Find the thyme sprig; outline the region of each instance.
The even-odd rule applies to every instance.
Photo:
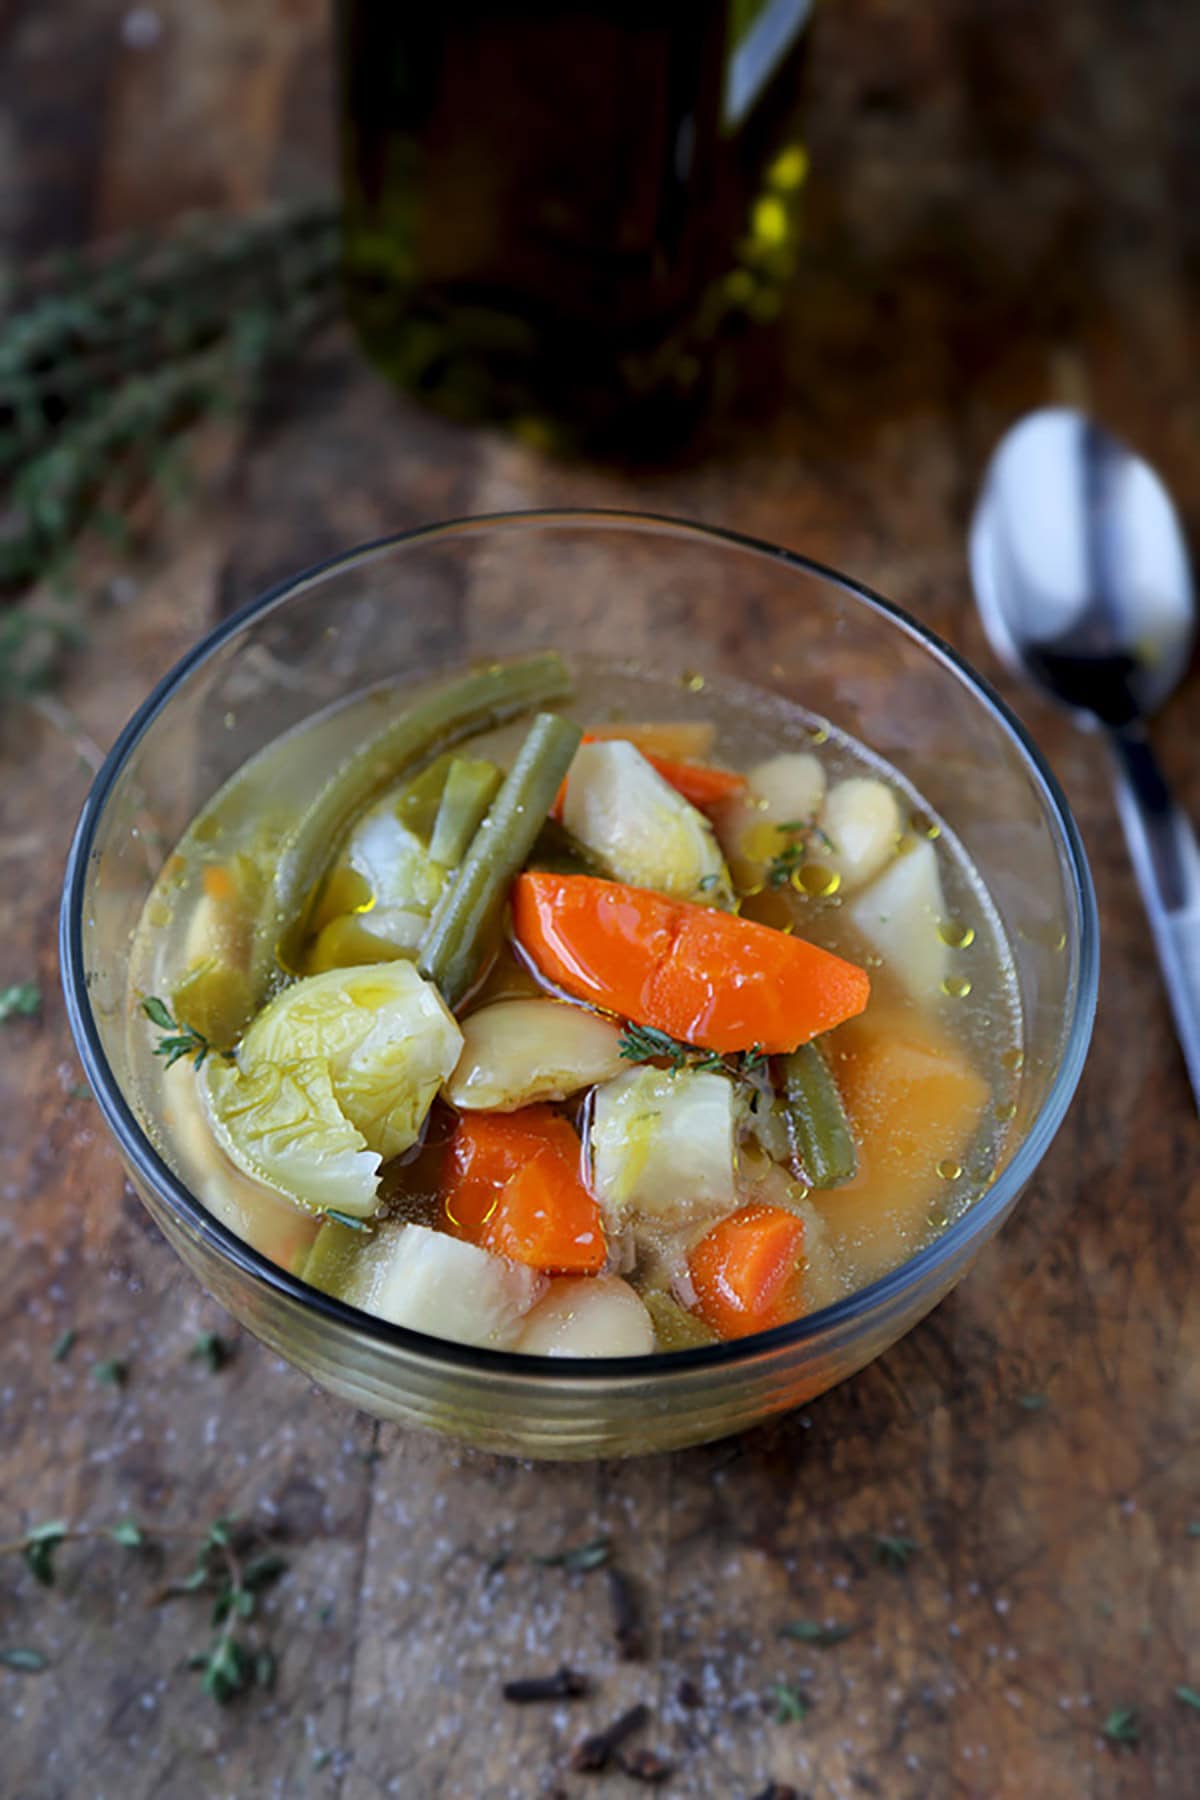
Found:
[[[789,839],[767,865],[765,884],[776,889],[787,885],[793,876],[811,855],[814,843],[832,854],[836,848],[829,836],[818,824],[815,817],[805,820],[790,820],[777,824],[776,830]]]
[[[31,1527],[20,1537],[0,1544],[0,1555],[19,1555],[38,1584],[50,1588],[58,1581],[57,1555],[63,1544],[110,1542],[129,1552],[141,1552],[152,1544],[189,1543],[195,1547],[195,1559],[189,1573],[159,1589],[151,1598],[152,1605],[183,1595],[203,1595],[211,1599],[210,1639],[188,1659],[188,1667],[201,1673],[204,1691],[222,1705],[253,1685],[271,1687],[276,1661],[268,1643],[248,1638],[246,1629],[257,1608],[259,1594],[287,1571],[288,1563],[281,1553],[269,1545],[250,1556],[254,1539],[229,1518],[219,1517],[206,1528],[157,1528],[151,1533],[131,1517],[102,1525],[72,1525],[62,1520],[48,1520]],[[32,1670],[32,1661],[20,1665]]]
[[[142,999],[141,1009],[147,1018],[164,1033],[154,1048],[154,1055],[163,1057],[168,1069],[183,1057],[190,1057],[196,1070],[200,1068],[210,1053],[214,1053],[228,1060],[234,1059],[231,1051],[217,1049],[206,1036],[193,1027],[175,1019],[161,998],[153,995]]]
[[[620,1058],[634,1062],[665,1062],[672,1074],[686,1069],[719,1073],[754,1086],[759,1086],[767,1068],[767,1057],[757,1045],[732,1058],[689,1044],[653,1027],[641,1026],[630,1022],[625,1025],[618,1044]]]

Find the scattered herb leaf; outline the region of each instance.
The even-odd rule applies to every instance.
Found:
[[[0,989],[0,1023],[16,1017],[35,1017],[40,1010],[42,1001],[41,988],[35,983],[12,984]]]
[[[765,1068],[768,1061],[758,1045],[754,1046],[735,1059],[689,1044],[655,1028],[627,1022],[618,1043],[618,1053],[621,1058],[633,1062],[666,1062],[671,1073],[687,1070],[725,1074],[734,1080],[756,1081]]]
[[[1135,1709],[1127,1707],[1118,1707],[1111,1711],[1101,1727],[1102,1735],[1111,1742],[1124,1747],[1136,1747],[1141,1741],[1141,1729]]]
[[[601,1537],[580,1545],[550,1553],[533,1555],[530,1560],[539,1566],[564,1568],[573,1571],[588,1571],[599,1567],[608,1562],[611,1554],[611,1541],[606,1537]]]
[[[0,1665],[13,1670],[25,1672],[38,1672],[48,1667],[48,1659],[40,1652],[31,1648],[17,1647],[0,1648]]]
[[[150,996],[142,1000],[142,1010],[150,1022],[165,1033],[154,1048],[154,1055],[163,1057],[168,1070],[183,1057],[190,1057],[196,1070],[202,1066],[210,1052],[221,1055],[227,1060],[232,1060],[232,1052],[217,1050],[208,1038],[191,1026],[174,1019],[163,1001],[158,996]]]
[[[33,1576],[42,1586],[53,1586],[56,1574],[54,1560],[55,1551],[66,1535],[67,1527],[65,1521],[47,1521],[33,1528],[27,1533],[22,1546],[22,1555]]]
[[[121,1388],[125,1387],[128,1377],[128,1368],[126,1363],[118,1358],[101,1360],[93,1364],[91,1372],[94,1380],[101,1384]]]
[[[266,1551],[247,1562],[241,1573],[241,1580],[244,1590],[257,1591],[269,1585],[280,1578],[287,1570],[289,1566],[287,1559],[277,1551]]]
[[[709,891],[717,886],[722,877],[717,873],[710,873],[702,877],[698,883],[698,890],[704,892]]]
[[[811,1709],[810,1704],[798,1690],[784,1683],[774,1683],[770,1690],[775,1702],[775,1716],[778,1723],[801,1722],[807,1717]]]
[[[324,1218],[359,1232],[368,1232],[372,1229],[367,1220],[328,1207],[324,1211]]]
[[[1195,1711],[1200,1712],[1200,1693],[1195,1689],[1182,1684],[1174,1689],[1175,1697]]]
[[[142,1531],[134,1520],[126,1519],[112,1527],[109,1534],[115,1542],[126,1548],[132,1549],[141,1547],[145,1541]]]
[[[332,1750],[328,1748],[321,1748],[312,1753],[312,1768],[318,1772],[323,1771],[331,1762],[333,1754]]]
[[[51,1348],[51,1360],[56,1363],[64,1361],[69,1355],[77,1339],[76,1329],[68,1327],[58,1336]]]
[[[792,876],[810,855],[814,844],[818,844],[828,852],[834,853],[835,847],[828,834],[813,820],[790,820],[777,824],[776,829],[790,839],[768,863],[765,880],[771,888],[779,888],[788,884]]]
[[[822,1648],[831,1647],[847,1639],[851,1634],[850,1628],[839,1624],[826,1625],[816,1620],[805,1619],[786,1623],[780,1629],[780,1635]]]
[[[1036,1392],[1031,1392],[1020,1395],[1018,1404],[1027,1411],[1039,1411],[1044,1409],[1048,1403],[1047,1398],[1044,1394]]]
[[[198,1335],[189,1354],[191,1359],[203,1361],[211,1373],[218,1373],[230,1359],[233,1353],[233,1344],[214,1331],[205,1331]]]
[[[1190,1538],[1200,1538],[1200,1520],[1190,1521],[1186,1529],[1186,1535]]]
[[[877,1534],[875,1541],[875,1552],[877,1561],[887,1567],[897,1570],[905,1570],[914,1552],[918,1547],[915,1541],[905,1536]]]

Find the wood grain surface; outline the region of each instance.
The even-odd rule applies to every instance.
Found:
[[[0,1648],[35,1647],[50,1665],[39,1674],[0,1668],[0,1794],[8,1800],[522,1799],[649,1792],[627,1776],[571,1774],[570,1746],[638,1699],[654,1714],[639,1739],[671,1759],[667,1795],[749,1800],[772,1779],[816,1800],[1187,1798],[1200,1790],[1200,1717],[1174,1690],[1200,1687],[1200,1138],[1096,744],[1011,692],[1067,789],[1093,860],[1105,935],[1096,1045],[1072,1113],[1015,1218],[954,1296],[879,1363],[805,1412],[714,1448],[617,1466],[525,1467],[379,1428],[322,1396],[244,1336],[219,1374],[188,1356],[197,1333],[224,1321],[180,1270],[135,1201],[80,1081],[57,987],[54,919],[63,858],[96,745],[106,747],[146,689],[216,616],[269,580],[350,542],[438,515],[555,503],[643,506],[742,528],[840,565],[908,606],[996,676],[970,607],[962,535],[986,451],[1017,412],[1055,395],[1080,398],[1155,457],[1194,528],[1200,516],[1200,35],[1195,8],[1157,3],[843,0],[822,10],[814,46],[811,250],[775,359],[748,402],[678,466],[640,471],[549,463],[507,440],[429,419],[381,385],[340,330],[325,338],[252,428],[205,437],[198,497],[164,524],[135,583],[104,584],[55,708],[8,709],[0,727],[0,984],[37,977],[46,993],[41,1017],[0,1026],[4,1201],[0,1215],[0,1538],[50,1517],[181,1526],[232,1511],[280,1534],[291,1568],[262,1603],[279,1659],[276,1687],[217,1710],[183,1665],[204,1627],[193,1600],[146,1608],[161,1564],[105,1544],[63,1548],[60,1587],[41,1591],[13,1557],[0,1564]],[[0,0],[0,248],[16,256],[71,246],[199,204],[241,207],[331,181],[327,12],[320,0],[230,0],[130,9],[102,0]],[[613,1641],[604,1571],[569,1573],[528,1557],[605,1534],[640,1595],[649,1639],[645,1662],[621,1662]],[[1196,676],[1163,716],[1157,738],[1185,803],[1200,814]],[[502,1681],[567,1662],[593,1678],[588,1698],[517,1709],[499,1699]],[[778,1635],[795,1619],[836,1620],[849,1635],[824,1649]],[[1122,1749],[1100,1727],[1120,1707],[1137,1709],[1141,1743]],[[877,1562],[879,1533],[915,1540],[905,1572]],[[778,1719],[777,1682],[804,1695],[806,1718]],[[124,1388],[98,1383],[92,1366],[114,1356],[129,1365]],[[50,1348],[68,1325],[79,1335],[65,1361]]]

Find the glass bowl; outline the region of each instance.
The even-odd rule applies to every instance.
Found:
[[[561,512],[480,517],[424,528],[369,545],[270,590],[208,634],[155,689],[120,736],[86,800],[69,859],[61,916],[61,955],[69,1017],[87,1075],[137,1191],[170,1243],[204,1286],[252,1333],[327,1389],[377,1416],[435,1430],[487,1450],[544,1458],[630,1455],[711,1440],[809,1400],[876,1358],[955,1286],[1012,1209],[1059,1127],[1085,1061],[1097,989],[1098,929],[1090,878],[1078,833],[1056,782],[1015,718],[955,653],[908,616],[851,580],[789,552],[722,531],[625,513]],[[787,1326],[724,1345],[637,1358],[541,1359],[459,1345],[373,1319],[311,1288],[251,1248],[207,1211],[165,1160],[153,1119],[142,1116],[130,1053],[135,1009],[127,981],[131,937],[150,888],[185,826],[235,769],[282,732],[386,679],[422,679],[465,662],[548,647],[678,674],[684,691],[693,671],[747,682],[805,704],[881,753],[917,787],[957,833],[990,890],[1014,952],[1024,1027],[1018,1112],[989,1189],[929,1248],[852,1296]]]

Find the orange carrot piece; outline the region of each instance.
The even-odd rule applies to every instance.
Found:
[[[441,1226],[453,1235],[532,1267],[566,1273],[594,1273],[605,1265],[606,1247],[598,1208],[580,1178],[580,1141],[567,1121],[544,1106],[532,1106],[510,1115],[472,1114],[462,1116],[444,1158],[439,1209]]]
[[[636,729],[631,727],[627,738],[617,727],[601,732],[584,734],[581,743],[586,744],[617,739],[634,743],[646,760],[671,786],[693,805],[702,810],[741,792],[746,787],[746,778],[739,774],[704,763],[667,757],[647,749],[637,742]],[[561,820],[570,773],[561,783],[550,816]]]
[[[700,905],[670,900],[650,891],[589,877],[526,872],[513,885],[513,920],[516,939],[544,978],[567,993],[634,1022],[656,1028],[680,1040],[724,1053],[758,1047],[768,1053],[786,1052],[864,1010],[869,994],[869,977],[858,967],[793,935]]]
[[[780,1326],[799,1315],[802,1293],[804,1227],[801,1219],[786,1210],[756,1203],[748,1205],[721,1221],[691,1250],[688,1267],[696,1295],[696,1312],[725,1340]]]

